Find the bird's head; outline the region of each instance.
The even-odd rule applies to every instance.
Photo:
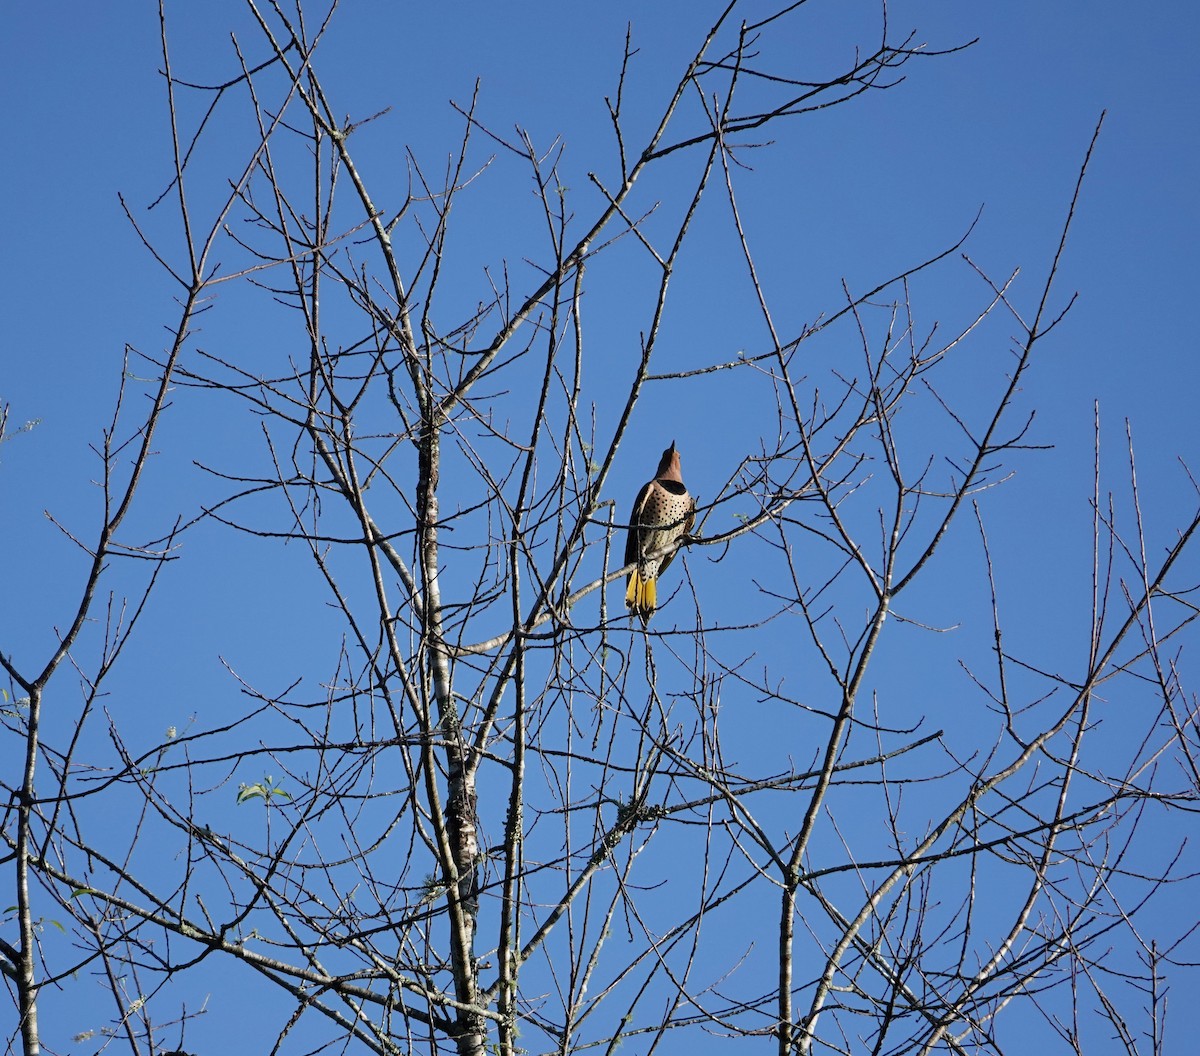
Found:
[[[682,483],[681,464],[680,455],[676,448],[674,440],[669,447],[663,452],[655,479],[666,479]]]

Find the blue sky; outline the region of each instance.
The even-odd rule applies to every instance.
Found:
[[[933,50],[979,41],[959,54],[909,63],[897,87],[775,129],[776,146],[746,155],[739,195],[778,326],[787,335],[842,306],[842,283],[858,293],[954,243],[983,209],[965,252],[997,280],[1021,267],[1014,294],[1027,303],[1043,283],[1082,158],[1102,110],[1107,112],[1056,289],[1056,304],[1080,297],[1025,382],[1021,406],[1038,410],[1033,438],[1054,448],[1018,461],[988,524],[1014,612],[1023,613],[1012,638],[1052,655],[1079,649],[1072,618],[1086,589],[1093,408],[1100,404],[1108,485],[1119,489],[1126,419],[1137,445],[1139,486],[1151,547],[1161,549],[1196,500],[1178,461],[1200,469],[1194,405],[1199,382],[1191,307],[1199,284],[1200,10],[1192,2],[983,5],[931,1],[889,4],[892,29],[911,27]],[[81,531],[96,514],[95,459],[88,449],[111,416],[125,345],[156,354],[174,317],[173,291],[123,216],[118,194],[157,239],[173,237],[170,217],[145,211],[171,178],[155,4],[10,6],[0,18],[0,93],[9,121],[5,164],[0,170],[0,400],[11,405],[10,427],[36,418],[37,428],[0,448],[1,649],[21,659],[47,648],[78,589],[83,563],[42,511]],[[602,98],[613,91],[627,22],[640,50],[630,87],[631,119],[651,114],[718,6],[697,2],[694,19],[662,4],[511,4],[401,5],[368,0],[343,5],[319,59],[337,109],[358,117],[392,107],[363,140],[362,165],[377,184],[403,173],[402,145],[437,170],[461,133],[450,99],[464,104],[480,78],[480,119],[502,133],[520,123],[541,146],[564,140],[563,180],[587,212],[589,172],[611,173],[611,135]],[[291,679],[287,649],[303,650],[329,631],[319,615],[288,634],[311,636],[239,648],[269,623],[278,596],[214,583],[212,562],[224,555],[237,581],[283,583],[297,558],[214,536],[198,562],[182,564],[144,645],[129,656],[130,710],[152,730],[220,709],[233,690],[217,658],[280,687]],[[712,222],[681,272],[661,351],[663,370],[761,348],[767,338],[741,279],[728,229]],[[609,491],[622,508],[650,468],[632,454],[677,440],[692,489],[710,497],[722,483],[731,444],[750,441],[758,423],[741,419],[728,391],[714,384],[666,417],[637,419]],[[138,524],[192,515],[210,483],[190,470],[191,458],[227,460],[254,437],[254,422],[218,416],[183,392],[160,437],[164,453]],[[511,210],[485,194],[464,203],[463,303],[475,298],[480,264],[519,255],[532,236],[527,184],[501,160],[488,184],[512,195]],[[237,72],[229,36],[259,46],[238,3],[169,4],[176,76],[212,82]],[[779,51],[817,77],[846,61],[855,26],[878,26],[878,5],[813,1]],[[589,312],[602,371],[636,343],[643,320],[635,264],[624,274],[599,273]],[[224,292],[196,344],[269,358],[275,319]],[[978,305],[984,287],[962,262],[913,282],[919,316],[951,328]],[[735,591],[755,570],[737,562],[709,568],[695,556],[689,570],[739,612]],[[921,598],[923,623],[953,623],[960,599],[954,582]],[[967,400],[1004,370],[996,361],[965,364],[953,383]],[[1200,1026],[1195,1009],[1176,1000],[1174,1030]],[[612,426],[600,384],[598,420]],[[1006,348],[1005,324],[997,321],[992,339]],[[905,669],[902,638],[891,669]]]
[[[1090,4],[1086,17],[1063,5],[1021,4],[995,9],[943,2],[892,5],[892,25],[911,25],[934,49],[981,38],[961,55],[909,65],[900,87],[812,119],[758,165],[747,197],[750,219],[780,232],[788,267],[766,270],[786,285],[794,321],[810,320],[839,302],[841,280],[859,289],[957,238],[982,206],[984,215],[968,251],[994,275],[1024,264],[1023,282],[1040,282],[1079,161],[1101,110],[1109,112],[1063,271],[1061,288],[1081,291],[1066,339],[1038,368],[1038,404],[1062,435],[1087,445],[1093,398],[1114,428],[1129,415],[1138,439],[1171,457],[1193,446],[1189,344],[1182,308],[1196,284],[1199,206],[1191,188],[1197,165],[1197,72],[1188,55],[1200,18],[1190,4],[1158,4],[1132,15],[1125,4]],[[117,193],[140,208],[163,188],[169,159],[159,150],[165,113],[157,73],[157,20],[151,5],[112,10],[74,3],[67,19],[19,8],[5,15],[3,97],[19,128],[0,186],[5,229],[3,328],[7,350],[3,390],[16,418],[41,418],[40,452],[77,450],[108,412],[90,397],[113,382],[112,363],[125,343],[154,348],[168,291],[120,212]],[[458,133],[447,100],[466,100],[476,76],[482,80],[481,111],[498,129],[520,122],[547,143],[557,134],[567,141],[567,165],[582,176],[609,144],[602,95],[610,91],[626,21],[633,20],[644,55],[637,86],[654,99],[692,38],[653,5],[613,6],[586,15],[570,5],[547,24],[512,7],[466,6],[476,32],[449,45],[444,16],[416,4],[397,18],[390,5],[361,3],[341,11],[325,57],[351,114],[392,106],[386,138],[441,158]],[[228,26],[251,38],[245,17],[233,3],[178,11],[177,62],[184,70],[232,72]],[[840,23],[851,8],[870,23],[874,5],[816,5],[796,51],[831,64],[844,56],[823,41],[848,39]],[[704,322],[728,344],[758,341],[735,317]],[[44,474],[34,473],[24,487],[54,487]],[[9,474],[22,472],[14,452],[6,452]]]

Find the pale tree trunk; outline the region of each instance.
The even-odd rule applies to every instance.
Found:
[[[33,809],[36,793],[35,776],[39,739],[38,731],[41,705],[40,687],[30,687],[25,759],[20,798],[17,809],[16,862],[16,907],[20,936],[15,969],[22,1044],[24,1056],[37,1056],[41,1052],[38,1025],[36,950],[34,916],[29,887],[30,859],[34,852],[31,825]]]
[[[475,954],[475,937],[478,915],[478,844],[474,771],[469,765],[459,709],[454,698],[449,658],[443,634],[439,572],[439,505],[437,492],[440,473],[440,410],[433,394],[427,388],[421,393],[428,424],[419,442],[418,491],[418,537],[423,579],[423,624],[437,718],[436,728],[445,742],[446,796],[439,835],[445,875],[451,957],[456,999],[459,1004],[455,1042],[461,1056],[482,1056],[486,1040],[485,1020],[478,1012],[480,989]],[[434,777],[432,770],[426,770],[432,793]]]

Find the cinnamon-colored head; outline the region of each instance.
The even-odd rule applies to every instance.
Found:
[[[663,454],[656,475],[656,479],[673,481],[682,483],[680,453],[676,450],[674,440],[670,446]]]

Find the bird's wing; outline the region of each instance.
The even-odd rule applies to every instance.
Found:
[[[624,563],[628,565],[634,563],[639,559],[641,547],[641,537],[640,527],[645,506],[649,498],[654,482],[650,481],[641,488],[636,498],[630,515]]]

